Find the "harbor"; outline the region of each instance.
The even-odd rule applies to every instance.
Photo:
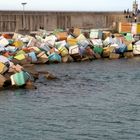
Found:
[[[139,93],[140,89],[140,17],[139,2],[135,0],[133,2],[127,1],[128,2],[121,1],[111,5],[112,1],[108,0],[104,3],[99,0],[95,3],[89,0],[84,5],[78,0],[73,3],[72,2],[60,0],[59,4],[53,1],[44,2],[36,5],[32,0],[25,1],[21,3],[15,1],[11,3],[9,9],[6,0],[0,4],[0,115],[0,140],[139,140],[140,136],[139,132],[140,128],[140,97]],[[131,8],[126,8],[131,2]],[[55,10],[49,10],[52,5]],[[75,8],[80,8],[80,10],[74,11]],[[109,10],[107,11],[102,11],[101,8]],[[44,5],[47,10],[43,10]],[[20,5],[19,9],[15,7]],[[8,10],[12,7],[14,10]],[[2,5],[5,1],[6,5]],[[35,10],[32,8],[37,6]]]

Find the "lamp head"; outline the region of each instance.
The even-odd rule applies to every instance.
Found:
[[[24,2],[20,4],[24,5],[23,6],[27,4],[28,3]]]

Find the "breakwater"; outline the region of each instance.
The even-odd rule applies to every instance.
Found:
[[[113,34],[109,31],[104,31],[96,29],[91,29],[89,34],[78,28],[71,28],[66,31],[61,29],[57,29],[52,32],[49,32],[45,30],[39,30],[35,36],[25,35],[20,34],[15,32],[13,36],[6,34],[2,34],[0,41],[1,54],[0,57],[0,76],[1,80],[0,87],[2,88],[10,86],[12,87],[14,86],[19,87],[31,85],[39,77],[39,73],[46,74],[45,77],[48,79],[57,79],[54,75],[48,72],[35,71],[32,64],[65,63],[84,61],[93,60],[104,58],[114,59],[125,58],[132,58],[136,55],[140,55],[140,41],[135,38],[131,33],[123,34],[116,34],[118,33]]]
[[[114,11],[108,12],[83,12],[77,11],[73,12],[57,11],[24,11],[24,15],[23,16],[23,11],[0,11],[0,32],[12,32],[19,31],[25,29],[29,31],[37,31],[40,27],[45,29],[46,30],[53,30],[57,28],[61,28],[64,29],[68,28],[75,27],[86,29],[97,28],[112,28],[113,22],[121,22],[126,21],[123,12],[112,12]]]
[[[109,31],[105,31],[92,29],[89,34],[84,32],[78,28],[72,28],[66,31],[61,29],[57,29],[52,32],[51,33],[45,30],[39,30],[35,37],[28,35],[23,35],[15,32],[13,36],[7,34],[3,34],[0,38],[0,46],[1,50],[0,61],[0,77],[1,81],[0,86],[1,88],[8,87],[8,86],[12,87],[33,86],[32,82],[35,82],[39,75],[39,72],[35,71],[32,64],[60,63],[62,62],[65,63],[78,61],[82,61],[98,59],[102,58],[117,59],[123,57],[128,58],[132,58],[136,55],[140,55],[140,41],[135,39],[133,35],[129,33],[125,35],[121,34],[113,34]],[[51,79],[55,79],[56,77],[48,72],[42,72],[46,74],[45,78]]]

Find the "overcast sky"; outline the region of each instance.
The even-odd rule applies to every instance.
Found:
[[[132,7],[133,0],[0,0],[0,10],[22,10],[23,8],[24,7],[20,4],[23,2],[24,2],[28,3],[25,5],[25,10],[42,10],[65,11],[101,11],[122,11],[129,8],[131,11]],[[140,4],[138,0],[139,6]]]

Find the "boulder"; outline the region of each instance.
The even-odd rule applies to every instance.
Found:
[[[33,83],[33,82],[29,80],[30,81],[27,81],[24,87],[24,88],[29,89],[37,89],[37,88]]]
[[[50,73],[46,74],[45,73],[45,77],[49,80],[53,80],[58,78],[54,75]]]
[[[64,63],[73,62],[74,61],[72,57],[69,55],[65,55],[67,56],[62,57],[62,62]]]
[[[120,54],[112,53],[110,53],[109,58],[110,59],[119,59],[120,58]]]
[[[101,57],[101,55],[97,53],[94,53],[94,56],[96,59],[100,59]]]
[[[133,58],[134,56],[133,52],[125,52],[124,54],[124,58]]]
[[[6,78],[2,75],[0,73],[0,88],[2,88],[3,87],[6,80]]]

